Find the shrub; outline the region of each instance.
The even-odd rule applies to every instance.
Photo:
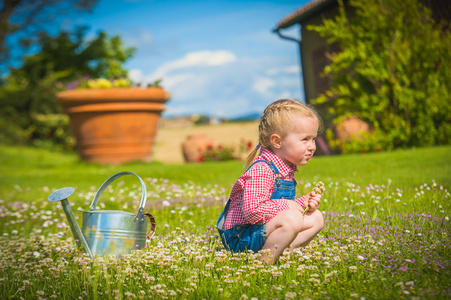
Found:
[[[352,18],[348,17],[342,0],[340,2],[339,15],[334,19],[326,19],[322,25],[307,27],[327,38],[329,43],[338,43],[341,49],[340,53],[330,53],[331,64],[324,69],[324,74],[333,80],[329,89],[312,102],[318,105],[327,105],[331,119],[351,114],[368,123],[373,131],[360,141],[353,141],[351,146],[340,145],[356,151],[373,148],[374,143],[384,150],[407,147],[446,144],[451,141],[451,86],[448,81],[451,76],[451,32],[448,24],[436,24],[431,16],[431,12],[416,0],[358,0],[349,0],[349,4],[355,11]]]
[[[63,114],[36,114],[32,116],[34,120],[32,124],[33,145],[44,148],[56,148],[60,150],[74,150],[75,146],[75,139],[71,133],[68,116]]]

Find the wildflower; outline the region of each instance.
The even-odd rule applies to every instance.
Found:
[[[31,285],[31,282],[28,280],[23,280],[24,287],[25,286]]]
[[[132,299],[136,298],[136,295],[130,292],[126,292],[125,295],[127,299]]]
[[[338,274],[338,271],[335,270],[333,271],[332,272],[325,275],[326,278],[333,276]]]
[[[240,296],[242,297],[239,298],[239,300],[248,300],[249,299],[247,295],[244,294]]]
[[[348,267],[350,272],[355,273],[357,271],[357,267],[355,266],[351,266],[349,267]]]
[[[357,258],[359,260],[365,260],[365,257],[364,257],[360,255],[358,255]]]
[[[287,292],[285,295],[285,299],[287,300],[296,299],[297,294],[295,293],[297,292]]]
[[[354,293],[350,295],[352,298],[358,298],[358,294],[356,293]]]
[[[281,267],[278,268],[282,269],[286,269],[290,268],[290,264],[288,263],[284,264],[279,266]]]
[[[320,284],[320,280],[319,280],[316,278],[310,278],[309,281],[310,282],[315,286],[318,286]]]

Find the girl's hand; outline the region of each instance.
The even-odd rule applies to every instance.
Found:
[[[322,195],[320,194],[318,194],[313,191],[311,192],[305,196],[306,198],[306,203],[309,208],[308,212],[312,212],[319,208],[319,203],[320,205]]]
[[[302,213],[304,216],[307,211],[314,212],[319,206],[319,204],[321,200],[322,195],[325,191],[326,190],[325,186],[323,182],[319,182],[313,189],[313,191],[306,195],[305,196],[305,200],[306,208]]]

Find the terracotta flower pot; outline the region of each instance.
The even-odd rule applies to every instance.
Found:
[[[192,163],[197,162],[202,162],[202,156],[206,151],[209,146],[212,146],[213,142],[210,138],[206,137],[205,134],[193,134],[187,136],[185,140],[182,144],[182,151],[186,162]]]
[[[82,89],[68,90],[58,93],[58,102],[63,108],[64,113],[69,115],[72,130],[77,142],[77,149],[82,159],[89,162],[96,162],[104,164],[119,164],[132,161],[150,161],[159,119],[162,112],[165,108],[164,103],[170,99],[170,93],[160,88],[112,88],[110,89]]]
[[[352,138],[363,139],[362,133],[370,132],[369,124],[365,122],[354,116],[350,116],[352,117],[347,117],[342,120],[340,124],[335,127],[335,131],[338,138],[343,141],[348,142],[352,140]]]

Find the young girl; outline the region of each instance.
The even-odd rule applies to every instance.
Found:
[[[221,237],[224,246],[232,252],[268,250],[262,252],[262,260],[273,264],[284,250],[305,246],[322,230],[324,222],[322,213],[317,209],[322,196],[313,192],[295,199],[296,187],[294,176],[298,166],[306,165],[316,150],[315,140],[321,123],[318,115],[313,109],[296,100],[284,99],[274,102],[267,107],[262,115],[259,126],[259,143],[249,156],[246,162],[247,171],[236,181],[227,204],[216,225]],[[309,206],[308,212],[303,217],[302,212]]]

